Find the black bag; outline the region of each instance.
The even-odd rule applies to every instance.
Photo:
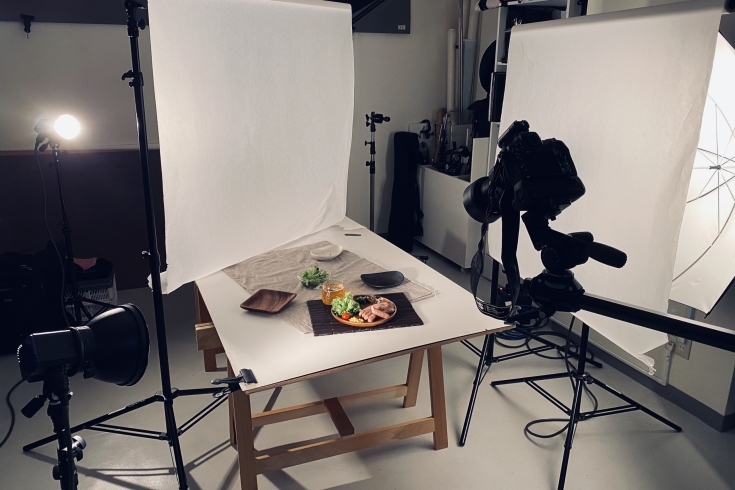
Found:
[[[414,236],[423,236],[421,221],[423,214],[420,209],[419,191],[417,177],[417,168],[422,159],[419,147],[419,138],[417,134],[409,132],[397,132],[394,136],[394,175],[387,240],[407,252],[412,252]]]

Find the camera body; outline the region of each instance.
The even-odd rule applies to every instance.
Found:
[[[464,198],[465,207],[472,218],[479,222],[488,223],[496,221],[502,214],[502,201],[505,192],[513,192],[512,204],[516,211],[535,211],[550,219],[555,218],[560,212],[585,194],[585,188],[581,180],[577,175],[576,168],[566,145],[561,141],[554,139],[541,140],[538,134],[529,130],[529,124],[525,121],[515,121],[498,140],[498,145],[501,149],[490,176],[479,179],[465,189]]]
[[[550,214],[549,218],[553,218],[585,193],[585,188],[581,180],[577,175],[576,169],[568,148],[562,141],[551,138],[542,141],[537,133],[529,131],[529,124],[525,121],[515,121],[499,140],[499,145],[502,149],[497,162],[502,162],[507,178],[514,191],[513,206],[517,211],[545,211]]]

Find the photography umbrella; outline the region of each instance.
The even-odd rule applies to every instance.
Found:
[[[735,179],[735,100],[731,93],[731,87],[735,85],[735,51],[720,34],[717,44],[707,99],[705,104],[698,148],[694,160],[684,216],[680,233],[670,299],[709,313],[735,277]]]

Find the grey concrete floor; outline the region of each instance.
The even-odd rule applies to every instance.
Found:
[[[522,427],[533,418],[558,417],[560,412],[524,384],[491,389],[489,380],[562,371],[564,363],[531,356],[495,365],[482,383],[467,445],[461,449],[457,443],[469,395],[477,357],[458,343],[444,348],[445,379],[450,439],[450,448],[435,452],[427,435],[258,476],[259,488],[287,490],[320,489],[358,490],[363,489],[555,489],[563,447],[562,437],[547,440],[527,439]],[[678,435],[640,411],[585,421],[577,430],[567,481],[567,489],[711,489],[735,489],[735,431],[720,433],[608,366],[591,370],[595,376],[684,427]],[[150,489],[177,488],[168,447],[164,442],[84,431],[88,446],[79,465],[80,489]],[[227,409],[223,406],[182,436],[181,442],[191,489],[239,489],[239,470],[235,450],[228,444]],[[24,454],[20,447],[49,433],[51,423],[42,410],[31,420],[19,416],[12,436],[0,452],[0,489],[54,489],[59,484],[51,479],[51,467],[55,460],[55,450],[52,444]],[[275,408],[404,382],[408,359],[404,356],[285,387],[276,400]],[[210,379],[225,373],[204,373],[201,356],[194,345],[192,288],[187,286],[166,297],[167,333],[173,386],[188,388],[207,386]],[[137,385],[125,388],[75,376],[71,381],[74,396],[71,402],[72,423],[79,422],[153,394],[160,386],[156,343],[153,337],[148,371]],[[403,410],[399,400],[347,410],[358,432],[430,414],[427,374],[425,365],[417,407]],[[328,415],[321,415],[262,428],[256,438],[257,449],[335,433]],[[159,430],[164,429],[161,406],[153,405],[118,419],[115,423]],[[147,290],[121,291],[120,300],[140,306],[153,329],[151,295]],[[0,361],[0,393],[4,394],[19,377],[14,356],[1,356]],[[176,414],[179,425],[212,398],[202,396],[177,399]],[[429,264],[467,288],[467,274],[432,254]],[[17,409],[38,393],[41,385],[25,383],[18,388],[12,398]],[[572,393],[567,379],[544,384],[568,404]],[[253,410],[261,410],[272,396],[271,391],[253,396]],[[1,408],[0,433],[4,434],[10,421],[6,407]],[[614,398],[596,389],[602,407],[613,406]],[[552,431],[564,425],[557,423],[536,429]]]

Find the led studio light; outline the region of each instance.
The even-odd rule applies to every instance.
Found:
[[[70,140],[76,137],[80,131],[80,124],[76,118],[68,114],[65,114],[58,117],[54,123],[53,128],[58,135],[67,140]]]

